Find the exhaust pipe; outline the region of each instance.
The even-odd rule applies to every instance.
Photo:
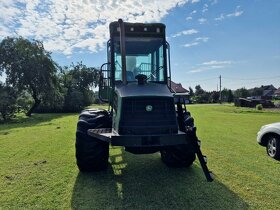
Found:
[[[120,28],[120,43],[121,55],[122,71],[122,80],[125,85],[127,84],[126,71],[126,58],[125,41],[125,32],[124,23],[122,19],[119,19],[118,21]]]

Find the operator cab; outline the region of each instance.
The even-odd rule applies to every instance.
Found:
[[[170,73],[169,62],[169,46],[165,38],[165,25],[160,23],[149,24],[137,23],[123,23],[124,27],[123,41],[122,39],[120,23],[118,22],[112,22],[109,27],[110,29],[110,39],[107,44],[107,51],[108,63],[101,69],[102,73],[102,83],[99,85],[100,89],[100,98],[107,102],[112,101],[113,93],[117,85],[118,86],[134,83],[143,82],[164,84],[169,86],[169,77]]]
[[[127,82],[136,82],[136,75],[142,74],[147,76],[147,81],[152,82],[158,82],[162,83],[166,82],[165,79],[166,72],[165,61],[163,53],[163,38],[145,37],[126,37],[126,76]],[[114,75],[116,83],[122,82],[122,70],[121,59],[120,42],[117,36],[113,43],[114,57],[114,61],[115,75]]]
[[[150,82],[167,83],[166,51],[165,28],[165,24],[151,24],[129,23],[125,23],[124,31],[125,31],[124,41],[125,43],[125,49],[122,49],[125,51],[126,69],[126,77],[123,76],[122,53],[121,41],[120,32],[120,26],[119,22],[114,22],[110,24],[111,50],[111,56],[112,72],[116,72],[112,76],[117,85],[121,82],[137,82],[136,76],[140,74],[146,75],[148,81]],[[126,81],[122,81],[125,79],[126,78]]]

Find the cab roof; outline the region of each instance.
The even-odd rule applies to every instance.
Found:
[[[165,24],[159,23],[134,23],[124,22],[124,24],[125,32],[126,36],[148,36],[161,37],[165,37],[165,28],[166,28]],[[119,36],[120,32],[120,29],[119,24],[116,20],[115,22],[111,22],[109,26],[111,38],[115,36]]]

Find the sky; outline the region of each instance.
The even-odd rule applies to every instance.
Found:
[[[120,18],[128,22],[144,22],[149,23],[160,22],[166,24],[167,39],[171,47],[171,62],[172,80],[181,84],[186,88],[200,84],[203,89],[211,91],[217,89],[220,74],[222,79],[222,88],[238,89],[242,87],[251,88],[257,86],[273,84],[276,88],[280,88],[280,0],[150,0],[46,0],[0,0],[0,41],[7,36],[21,36],[25,38],[43,41],[46,50],[52,52],[52,58],[61,66],[82,61],[86,65],[90,67],[99,67],[106,62],[106,43],[109,38],[108,26],[110,22],[115,21]]]

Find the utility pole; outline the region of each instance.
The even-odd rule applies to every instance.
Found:
[[[219,97],[220,101],[220,105],[222,102],[222,98],[221,85],[221,75],[219,76],[220,88],[220,95]]]

